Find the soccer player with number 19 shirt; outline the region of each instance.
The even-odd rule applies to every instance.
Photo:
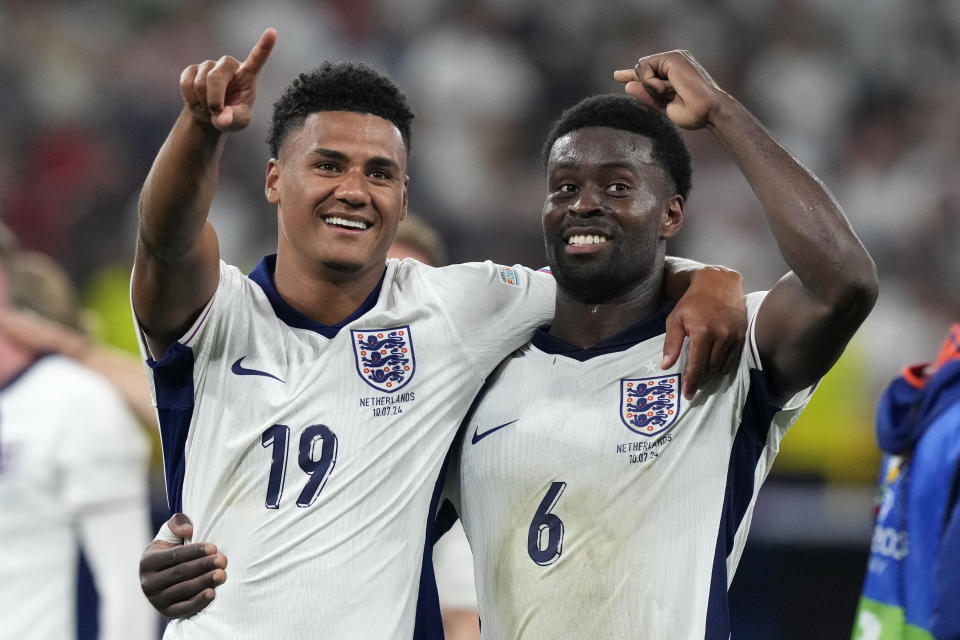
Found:
[[[498,640],[541,638],[720,640],[731,635],[726,596],[746,538],[755,496],[775,457],[782,436],[809,399],[814,384],[829,369],[872,306],[877,288],[874,265],[825,187],[786,153],[739,103],[719,89],[687,52],[674,52],[642,58],[636,69],[616,73],[632,96],[597,96],[566,110],[549,135],[545,149],[549,187],[542,214],[547,255],[558,284],[556,319],[496,369],[466,422],[459,453],[454,449],[448,493],[460,514],[473,552],[483,637]],[[659,287],[666,243],[679,230],[690,185],[690,157],[672,122],[688,129],[708,128],[726,145],[757,195],[786,262],[794,269],[768,292],[748,295],[749,330],[737,367],[686,399],[681,393],[683,360],[665,372],[659,366],[669,305]]]
[[[195,539],[214,541],[230,558],[231,579],[219,588],[216,600],[198,615],[170,623],[166,638],[388,638],[435,637],[442,633],[429,561],[427,525],[444,456],[472,399],[490,370],[553,314],[554,284],[550,275],[485,263],[434,269],[411,260],[385,260],[407,206],[406,165],[411,114],[401,93],[385,78],[361,64],[328,65],[297,78],[275,105],[264,194],[277,209],[278,250],[247,276],[220,261],[216,235],[207,218],[227,133],[248,125],[256,80],[277,36],[268,29],[243,63],[227,57],[186,68],[179,86],[186,105],[151,169],[141,195],[139,236],[131,294],[160,419],[170,507],[193,517]],[[189,568],[145,578],[142,584],[156,606],[181,605],[172,615],[180,615],[199,601],[179,602],[169,586]],[[189,552],[179,549],[168,558],[173,565]]]

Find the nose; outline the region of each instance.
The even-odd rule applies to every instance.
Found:
[[[365,179],[360,169],[351,169],[346,171],[338,184],[334,194],[336,199],[352,207],[357,208],[365,206],[370,203],[370,196]]]
[[[570,203],[569,210],[571,214],[582,216],[587,216],[601,213],[604,207],[601,190],[591,185],[585,185],[581,189],[574,200]]]

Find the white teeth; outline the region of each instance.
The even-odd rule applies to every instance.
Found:
[[[334,216],[323,219],[328,224],[335,225],[364,230],[369,226],[366,223],[359,221],[350,220]]]
[[[568,240],[568,245],[602,244],[606,242],[606,238],[598,235],[573,235]]]

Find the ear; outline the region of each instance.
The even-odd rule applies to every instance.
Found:
[[[402,203],[399,218],[401,221],[406,218],[408,207],[408,192],[409,176],[405,175],[404,179],[403,188]]]
[[[267,162],[265,182],[265,195],[267,200],[272,204],[279,204],[279,199],[278,183],[280,178],[279,172],[278,159],[272,158]]]
[[[660,239],[669,239],[675,236],[679,231],[682,226],[684,219],[684,200],[682,196],[676,194],[670,198],[661,218],[660,227]]]

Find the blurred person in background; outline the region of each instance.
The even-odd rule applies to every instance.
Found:
[[[402,259],[408,257],[413,258],[429,266],[438,267],[444,266],[447,262],[447,255],[445,247],[437,230],[426,222],[423,218],[408,212],[404,220],[399,224],[396,237],[387,254],[387,258]]]
[[[140,596],[133,563],[150,537],[147,479],[148,441],[117,390],[100,375],[61,355],[43,353],[0,331],[0,577],[0,640],[59,640],[76,636],[77,552],[81,550],[90,568],[99,598],[99,639],[154,638],[157,618]],[[72,283],[60,267],[45,255],[14,250],[12,236],[0,227],[0,314],[11,308],[31,312],[78,332],[83,331],[80,308]]]
[[[935,361],[909,367],[883,392],[877,412],[877,440],[884,454],[880,469],[875,509],[876,519],[867,571],[853,635],[854,640],[960,640],[960,322],[953,325]]]
[[[109,381],[123,397],[129,408],[148,431],[148,435],[156,433],[157,419],[142,365],[136,357],[124,350],[97,342],[88,331],[70,324],[64,324],[46,315],[42,315],[27,308],[9,307],[0,311],[0,330],[10,339],[26,349],[39,353],[55,353],[65,356],[98,373]]]

